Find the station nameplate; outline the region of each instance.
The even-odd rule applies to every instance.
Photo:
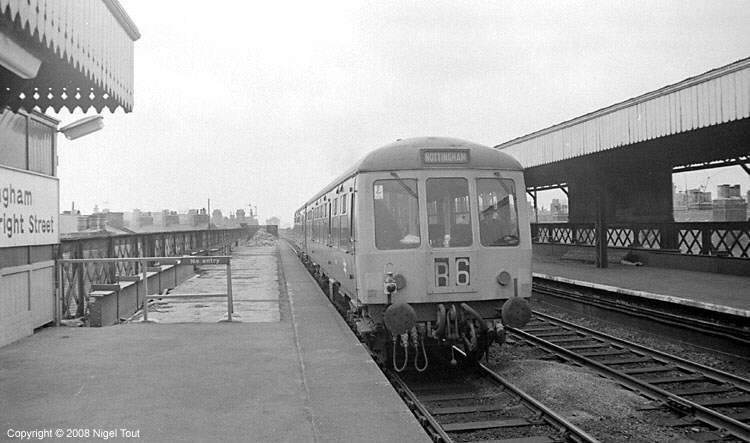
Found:
[[[59,243],[59,188],[57,178],[0,166],[0,248],[9,247],[55,244]]]

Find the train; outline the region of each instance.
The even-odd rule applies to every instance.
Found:
[[[436,355],[449,356],[451,364],[456,364],[454,346],[460,347],[472,361],[479,361],[493,343],[503,344],[506,327],[522,327],[531,317],[528,299],[531,294],[531,245],[529,216],[522,165],[512,157],[495,149],[460,139],[441,137],[422,137],[399,140],[371,151],[327,186],[315,194],[295,211],[292,238],[298,247],[300,257],[331,300],[377,357],[398,371],[412,366],[422,372]]]

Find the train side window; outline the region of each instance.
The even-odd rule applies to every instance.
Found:
[[[482,178],[477,180],[477,195],[480,218],[480,241],[483,246],[515,246],[519,244],[519,235],[517,209],[514,181],[510,179],[494,178]]]
[[[413,179],[401,179],[393,180],[375,180],[373,187],[375,242],[377,248],[382,250],[395,249],[409,249],[419,247],[421,242],[419,222],[419,211],[417,189],[417,181]]]
[[[429,178],[426,183],[429,233],[428,231],[429,244],[433,247],[463,247],[472,245],[472,228],[468,185],[468,181],[463,178]]]

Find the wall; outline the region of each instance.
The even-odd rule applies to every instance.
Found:
[[[0,112],[0,218],[0,279],[0,347],[30,334],[37,328],[54,320],[55,278],[53,249],[59,242],[59,187],[56,177],[56,121],[39,113],[13,112],[3,108]],[[10,201],[11,187],[25,191],[21,200]],[[46,225],[43,230],[31,230],[39,224],[32,223],[40,213]]]

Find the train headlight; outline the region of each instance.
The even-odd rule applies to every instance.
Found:
[[[386,275],[385,279],[384,280],[384,294],[389,295],[396,291],[397,287],[397,284],[395,279],[390,275]]]
[[[506,271],[502,271],[497,275],[496,280],[501,286],[504,286],[508,285],[511,281],[511,275]]]

